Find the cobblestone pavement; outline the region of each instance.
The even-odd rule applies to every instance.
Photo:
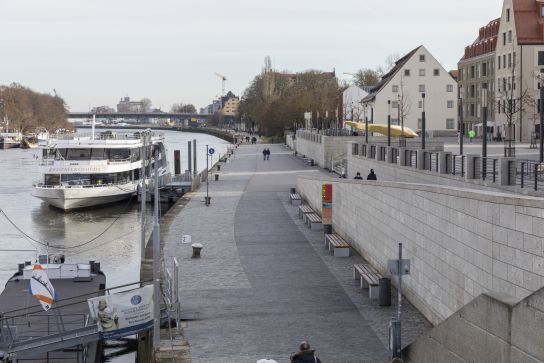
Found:
[[[387,362],[387,325],[397,308],[382,308],[369,301],[366,290],[360,290],[356,281],[352,279],[351,265],[356,261],[362,261],[358,255],[343,259],[333,257],[325,250],[323,231],[309,231],[298,218],[296,208],[288,204],[288,189],[295,186],[297,174],[324,176],[325,172],[305,166],[286,149],[280,146],[267,146],[273,151],[269,161],[262,161],[262,145],[246,145],[238,148],[233,161],[222,166],[219,181],[210,181],[211,206],[204,206],[205,185],[197,192],[192,194],[189,203],[178,212],[164,237],[164,257],[167,266],[175,256],[181,264],[180,291],[184,311],[196,319],[187,323],[183,333],[188,340],[193,363],[215,362],[234,363],[254,362],[262,358],[270,358],[280,362],[287,362],[301,340],[308,340],[324,363],[337,362]],[[408,342],[431,327],[410,304],[403,306],[405,342]],[[192,242],[201,242],[204,246],[201,259],[191,259],[191,245],[181,243],[182,235],[192,235]]]

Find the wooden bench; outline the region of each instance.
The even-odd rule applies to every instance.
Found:
[[[358,274],[360,280],[360,284],[361,288],[369,288],[369,298],[374,300],[378,299],[379,295],[379,279],[383,277],[374,267],[369,264],[354,264],[353,269],[353,276],[355,280]]]
[[[304,218],[305,214],[311,213],[315,213],[313,209],[308,205],[300,205],[298,211],[299,209],[299,218],[303,218],[303,220],[306,219]]]
[[[294,193],[290,194],[290,203],[293,205],[299,205],[299,207],[302,203],[302,199],[301,196],[297,193]]]
[[[336,234],[326,234],[325,239],[326,247],[328,247],[329,251],[333,251],[335,257],[349,257],[350,253],[350,246],[343,238]]]
[[[323,229],[322,220],[320,216],[318,214],[314,213],[307,213],[309,214],[305,214],[306,222],[306,223],[310,229]]]

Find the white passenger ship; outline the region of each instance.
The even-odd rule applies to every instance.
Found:
[[[171,176],[168,167],[165,148],[162,137],[155,135],[149,131],[118,135],[110,131],[105,131],[94,137],[94,132],[91,136],[71,135],[60,135],[48,140],[48,144],[44,148],[40,165],[43,175],[43,179],[33,185],[32,195],[55,207],[66,210],[96,206],[119,201],[131,197],[137,192],[142,173],[144,149],[146,144],[146,174],[149,181],[153,171],[155,162],[158,162],[159,186],[168,183]]]

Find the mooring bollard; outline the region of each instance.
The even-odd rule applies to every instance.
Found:
[[[217,171],[220,171],[221,169],[221,165],[218,164],[217,167]]]
[[[290,194],[295,194],[296,192],[296,188],[290,188]]]
[[[201,250],[203,247],[203,245],[199,243],[194,243],[191,245],[193,252],[191,258],[198,258],[202,257],[200,255]]]
[[[219,174],[214,174],[215,180],[216,181],[220,180],[219,179]]]

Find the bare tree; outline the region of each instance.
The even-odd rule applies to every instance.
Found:
[[[402,74],[400,77],[400,85],[399,89],[398,100],[397,99],[399,109],[398,112],[400,118],[398,121],[400,125],[404,125],[404,121],[409,115],[411,110],[412,104],[412,100],[411,102],[410,96],[405,90],[404,80],[404,76]]]
[[[172,105],[171,110],[172,113],[183,113],[192,114],[196,113],[196,109],[194,105],[192,104],[186,104],[182,102],[178,103],[176,103]]]
[[[502,113],[506,116],[505,133],[504,138],[505,142],[504,147],[504,157],[515,157],[515,125],[526,106],[530,106],[532,100],[530,96],[528,88],[523,86],[522,78],[516,75],[516,62],[510,66],[511,71],[507,77],[503,77],[498,79],[496,100],[497,98],[496,113]],[[520,89],[517,87],[523,87]]]
[[[140,101],[142,104],[142,110],[141,108],[140,112],[149,112],[151,108],[152,104],[152,101],[148,98],[144,98]]]
[[[383,73],[386,73],[390,71],[396,64],[396,62],[402,57],[397,53],[393,53],[389,55],[388,55],[385,60],[384,71]]]
[[[355,73],[354,78],[354,83],[359,86],[373,86],[377,85],[380,80],[380,73],[378,73],[378,71],[367,68],[362,68]]]

